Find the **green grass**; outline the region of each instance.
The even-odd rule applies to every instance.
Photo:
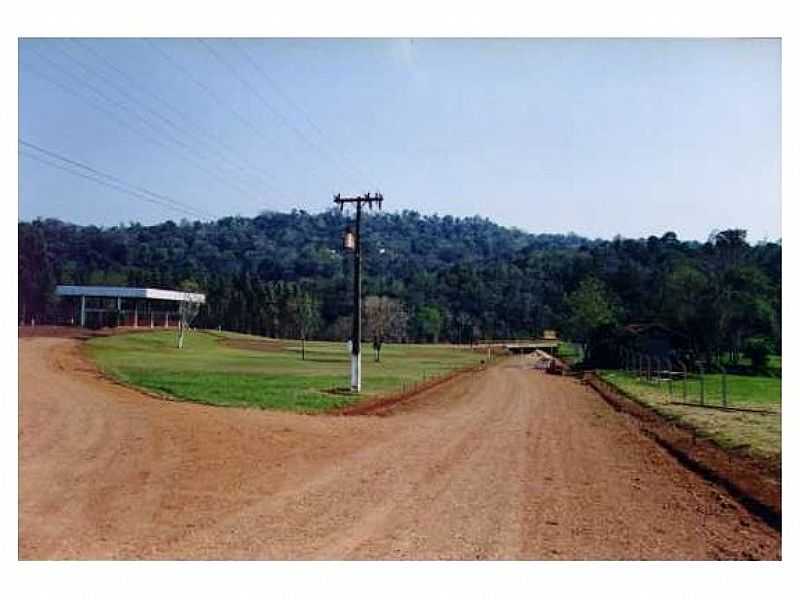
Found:
[[[568,364],[572,365],[578,362],[582,359],[582,350],[580,345],[574,343],[561,341],[559,344],[558,349],[558,356]]]
[[[602,371],[601,376],[621,389],[663,415],[683,421],[726,448],[745,447],[755,455],[766,457],[773,457],[781,453],[781,379],[774,377],[728,375],[728,407],[773,411],[777,414],[763,414],[717,410],[671,403],[684,401],[682,383],[678,381],[673,382],[673,394],[670,398],[668,383],[652,384],[622,371]],[[714,406],[722,406],[721,375],[712,374],[705,377],[705,403]],[[700,403],[700,382],[691,378],[687,383],[687,402]]]
[[[306,361],[300,359],[300,343],[295,341],[278,341],[266,351],[231,346],[237,343],[263,343],[263,338],[229,333],[192,332],[187,336],[183,350],[176,350],[174,331],[125,334],[91,339],[87,345],[88,354],[106,374],[124,383],[191,401],[222,406],[241,406],[309,412],[316,412],[347,405],[365,396],[395,391],[406,385],[479,362],[483,355],[446,346],[384,344],[380,364],[373,361],[371,346],[365,345],[362,355],[362,373],[363,391],[361,396],[328,392],[349,387],[350,358],[343,343],[306,342]]]
[[[781,377],[782,360],[782,356],[780,355],[771,354],[767,357],[766,374]],[[740,356],[737,365],[735,366],[752,367],[752,362],[748,357]],[[732,363],[725,362],[726,367],[727,366]]]

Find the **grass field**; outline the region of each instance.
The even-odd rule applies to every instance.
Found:
[[[768,355],[767,359],[766,370],[768,375],[774,375],[781,376],[782,360],[782,355]],[[741,356],[736,364],[738,366],[751,367],[752,363],[751,360],[743,356]],[[727,367],[730,363],[726,362],[725,364]]]
[[[669,400],[683,402],[683,391],[681,381],[673,382],[673,394],[671,399],[667,384],[663,382],[658,385],[639,380],[623,371],[602,371],[601,376],[663,415],[686,422],[699,432],[713,439],[723,447],[732,447],[746,448],[756,455],[770,457],[781,453],[781,379],[773,377],[742,376],[728,375],[728,407],[773,411],[777,414],[762,414],[719,410],[674,404]],[[721,406],[721,376],[717,374],[706,375],[705,384],[705,403],[714,406]],[[687,383],[687,402],[698,403],[700,398],[700,385],[698,380],[690,379]]]
[[[88,354],[106,374],[127,384],[206,404],[315,412],[343,406],[355,401],[360,397],[347,393],[330,393],[349,387],[350,358],[343,343],[307,342],[304,362],[300,357],[300,343],[295,341],[271,341],[256,337],[223,332],[193,332],[188,335],[183,350],[175,349],[175,332],[165,331],[125,334],[91,339],[87,345]],[[362,366],[363,396],[395,391],[406,385],[479,362],[484,355],[444,345],[400,345],[384,344],[380,363],[374,363],[370,344],[362,349]]]

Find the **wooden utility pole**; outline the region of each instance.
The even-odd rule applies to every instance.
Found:
[[[377,203],[378,209],[382,208],[383,197],[380,193],[372,195],[368,193],[364,196],[348,197],[341,197],[338,193],[334,198],[334,202],[339,205],[340,210],[344,209],[344,204],[354,204],[356,208],[356,215],[355,224],[356,228],[353,248],[349,248],[347,236],[345,240],[345,247],[352,250],[354,255],[353,300],[353,322],[351,342],[351,390],[361,392],[361,248],[361,238],[360,231],[362,206],[366,204],[370,209]]]

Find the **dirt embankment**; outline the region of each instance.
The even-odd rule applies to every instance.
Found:
[[[420,382],[416,382],[408,387],[393,393],[379,395],[353,405],[331,411],[331,414],[351,416],[360,415],[386,416],[396,411],[404,404],[420,396],[423,392],[427,392],[452,381],[457,378],[476,374],[487,368],[483,362],[479,364],[460,368],[440,376],[430,378]]]
[[[86,339],[91,336],[93,332],[87,329],[77,327],[55,326],[45,326],[22,326],[18,327],[18,338],[25,338],[35,337],[58,338],[81,339]]]
[[[667,420],[650,408],[645,406],[593,373],[587,373],[584,381],[600,393],[614,408],[635,418],[643,433],[651,437],[684,464],[724,487],[741,502],[775,528],[780,530],[782,509],[781,492],[781,467],[779,459],[769,460],[749,455],[741,454],[720,447],[710,439],[699,437],[697,432],[687,424]]]
[[[589,388],[572,378],[553,377],[508,361],[423,391],[410,402],[396,404],[390,417],[307,415],[212,407],[161,401],[104,381],[80,355],[78,340],[32,338],[20,340],[20,448],[19,551],[21,558],[300,559],[715,559],[779,559],[781,535],[746,510],[732,495],[689,470]]]

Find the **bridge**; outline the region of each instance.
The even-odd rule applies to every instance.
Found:
[[[534,339],[498,340],[481,340],[477,342],[476,346],[483,347],[502,348],[514,354],[526,353],[531,353],[539,350],[553,354],[557,352],[560,341],[558,339],[546,338],[538,338]]]

